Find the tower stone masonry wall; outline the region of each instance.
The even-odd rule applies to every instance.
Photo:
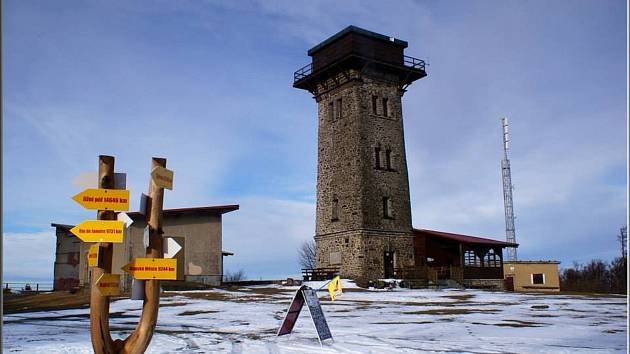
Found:
[[[414,266],[413,240],[407,168],[405,152],[400,85],[397,78],[375,71],[365,70],[361,72],[353,71],[345,77],[353,78],[334,90],[327,92],[317,91],[319,124],[316,229],[316,254],[318,267],[339,267],[343,276],[363,280],[377,279],[384,277],[384,252],[394,252],[394,267]],[[391,217],[387,217],[384,204],[391,205]],[[389,204],[383,199],[388,198]]]

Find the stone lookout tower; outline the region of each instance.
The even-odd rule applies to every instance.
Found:
[[[395,269],[414,266],[414,251],[408,177],[404,140],[401,97],[411,83],[426,76],[424,61],[404,55],[407,42],[352,26],[351,25],[307,51],[313,62],[295,72],[293,86],[311,92],[318,104],[318,160],[316,226],[316,267],[338,269],[343,276],[362,281],[394,277]]]

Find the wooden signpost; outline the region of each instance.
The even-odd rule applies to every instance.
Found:
[[[96,283],[96,288],[102,296],[116,296],[120,295],[120,275],[116,274],[103,273]]]
[[[71,198],[80,204],[85,208],[92,210],[96,210],[127,211],[129,208],[129,190],[121,190],[101,188],[102,189],[86,189]]]
[[[102,155],[99,158],[98,189],[87,189],[72,198],[87,209],[98,210],[97,220],[86,221],[73,228],[73,233],[86,242],[100,242],[90,247],[88,254],[88,264],[92,267],[91,278],[90,309],[90,331],[93,349],[96,354],[140,354],[145,352],[150,342],[156,325],[159,307],[160,286],[158,279],[176,279],[176,259],[163,259],[162,219],[163,197],[163,187],[172,188],[172,171],[166,170],[166,159],[153,157],[151,166],[152,176],[149,187],[149,194],[146,200],[146,214],[149,233],[148,245],[145,253],[147,258],[138,258],[126,266],[131,274],[139,279],[151,279],[144,282],[144,298],[141,317],[136,328],[126,339],[112,340],[109,325],[109,297],[120,294],[120,275],[111,274],[112,268],[113,242],[122,242],[124,225],[129,226],[132,220],[123,214],[118,221],[115,211],[125,211],[129,209],[129,191],[116,189],[114,169],[114,157]]]
[[[176,268],[177,260],[169,258],[136,258],[122,268],[126,272],[130,274],[135,279],[148,280],[152,279],[163,280],[176,280],[177,276]]]
[[[115,220],[87,220],[69,230],[84,242],[102,242],[123,243],[124,222]]]

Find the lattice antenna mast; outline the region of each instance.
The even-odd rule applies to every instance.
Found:
[[[504,157],[501,163],[502,173],[505,219],[506,229],[506,242],[516,243],[513,203],[512,193],[513,187],[511,180],[511,175],[510,162],[508,157],[509,143],[508,121],[506,117],[501,119],[503,134],[503,141]],[[517,261],[517,251],[515,247],[508,247],[507,250],[508,260],[513,261]]]

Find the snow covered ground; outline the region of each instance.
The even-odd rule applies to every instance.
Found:
[[[147,353],[202,353],[213,352],[236,353],[445,353],[625,353],[627,330],[627,298],[524,294],[470,290],[421,290],[395,289],[391,291],[352,289],[352,284],[346,284],[347,291],[332,303],[324,291],[319,297],[335,342],[326,341],[321,348],[306,308],[302,313],[291,336],[275,337],[288,305],[297,287],[253,286],[231,291],[217,289],[209,291],[164,292],[156,331]],[[92,353],[89,332],[89,309],[67,310],[13,314],[4,316],[3,343],[4,352],[44,353]],[[141,301],[119,300],[112,303],[110,311],[110,324],[114,338],[124,338],[134,329],[140,313]]]

